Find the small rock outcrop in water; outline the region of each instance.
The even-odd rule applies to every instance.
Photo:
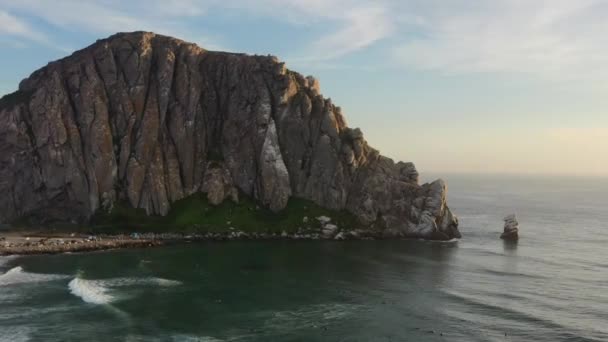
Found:
[[[289,70],[274,57],[207,51],[195,45],[173,38],[145,32],[116,34],[42,68],[20,83],[19,90],[0,99],[0,200],[0,222],[9,222],[25,217],[46,221],[86,222],[99,210],[110,210],[118,200],[151,214],[166,215],[174,202],[198,192],[206,192],[210,202],[216,204],[228,199],[237,200],[240,193],[276,212],[285,208],[291,196],[306,199],[326,208],[351,212],[364,225],[382,230],[385,237],[419,237],[431,239],[449,239],[460,236],[457,220],[446,204],[447,185],[441,180],[422,185],[418,185],[418,173],[412,163],[394,162],[369,146],[360,130],[347,127],[340,108],[321,95],[318,81]]]
[[[504,220],[505,224],[504,225],[504,231],[501,235],[500,238],[506,240],[518,240],[518,236],[519,224],[514,213],[505,217]]]

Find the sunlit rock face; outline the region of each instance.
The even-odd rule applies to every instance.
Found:
[[[360,130],[348,128],[341,110],[321,95],[319,81],[288,70],[274,57],[207,51],[195,45],[173,38],[145,32],[116,34],[38,70],[20,84],[19,91],[0,99],[0,217],[0,221],[9,222],[24,216],[48,220],[86,222],[97,210],[110,208],[120,199],[151,214],[167,215],[173,202],[198,192],[207,192],[212,203],[238,197],[238,191],[274,211],[281,211],[292,196],[311,200],[320,205],[335,210],[345,209],[357,216],[363,225],[384,231],[386,236],[449,239],[459,236],[457,220],[446,204],[446,185],[442,180],[418,186],[418,173],[412,163],[394,162],[369,146]]]

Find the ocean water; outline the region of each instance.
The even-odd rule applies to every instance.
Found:
[[[450,187],[449,204],[460,218],[463,240],[450,242],[401,241],[293,242],[240,242],[192,244],[150,249],[0,259],[0,341],[365,341],[608,341],[608,178],[579,178],[452,175],[445,177]],[[499,239],[502,228],[502,217],[515,212],[520,220],[521,238],[517,244],[505,243]]]

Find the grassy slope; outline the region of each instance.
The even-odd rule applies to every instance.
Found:
[[[146,216],[144,209],[134,209],[123,203],[116,205],[110,213],[99,213],[94,216],[90,226],[83,229],[97,233],[160,232],[182,232],[186,233],[203,232],[223,232],[230,231],[230,227],[245,232],[295,232],[299,229],[319,228],[319,222],[314,218],[324,215],[332,218],[332,222],[345,229],[353,229],[360,226],[353,215],[345,211],[338,212],[322,208],[310,201],[296,198],[292,198],[285,209],[278,213],[274,213],[258,206],[255,202],[248,198],[241,198],[238,204],[228,200],[217,206],[211,205],[207,200],[205,194],[199,193],[173,203],[172,208],[167,216]],[[308,223],[303,223],[304,217],[308,217]]]

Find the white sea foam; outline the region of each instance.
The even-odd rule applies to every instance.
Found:
[[[363,306],[351,304],[329,304],[320,304],[301,307],[295,310],[285,311],[277,311],[272,313],[270,318],[265,323],[265,329],[281,331],[284,330],[296,330],[312,326],[324,326],[333,321],[339,321],[353,314],[358,311],[362,310]]]
[[[32,332],[31,328],[24,326],[2,326],[2,332],[0,335],[0,342],[23,342],[30,341],[30,336]]]
[[[86,280],[77,277],[68,284],[71,293],[81,298],[86,302],[94,304],[107,304],[117,299],[117,298],[110,293],[112,289],[124,287],[151,286],[162,286],[160,287],[178,286],[182,282],[167,279],[150,277],[146,278],[116,278],[96,280]]]
[[[427,243],[438,243],[442,244],[451,243],[456,243],[460,241],[461,240],[457,238],[453,238],[449,240],[428,240],[420,239]]]
[[[105,286],[110,287],[118,287],[141,286],[160,286],[164,287],[175,286],[181,285],[182,283],[178,281],[168,279],[153,277],[147,277],[145,278],[115,278],[103,280]]]
[[[4,286],[17,284],[30,283],[34,283],[51,281],[68,278],[64,275],[54,274],[47,274],[31,273],[24,271],[22,267],[18,266],[11,269],[5,273],[0,276],[0,286]]]
[[[14,256],[10,255],[12,256],[0,256],[0,267],[1,267],[14,260],[18,258],[18,256]]]
[[[91,280],[87,280],[79,278],[74,278],[68,285],[69,288],[72,294],[81,298],[86,302],[93,304],[106,304],[111,302],[114,298],[108,293],[109,289],[102,285],[102,281]]]
[[[161,278],[151,278],[151,280],[153,283],[163,287],[167,287],[176,286],[182,285],[182,282],[174,280]]]

